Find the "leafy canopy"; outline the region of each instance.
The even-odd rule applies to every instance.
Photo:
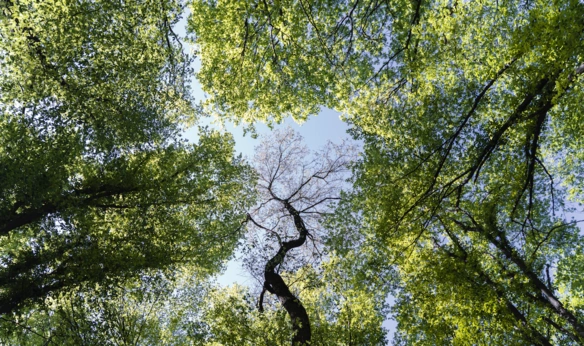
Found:
[[[232,137],[202,129],[199,144],[188,144],[178,136],[181,127],[195,118],[187,93],[189,57],[184,54],[179,39],[171,29],[181,16],[182,4],[176,0],[147,3],[140,1],[43,1],[15,0],[0,3],[0,263],[0,314],[6,314],[35,300],[41,301],[49,295],[91,283],[110,285],[121,279],[136,276],[144,269],[163,269],[173,264],[196,263],[203,272],[217,271],[235,246],[241,213],[251,194],[240,195],[251,176],[249,169],[234,154]]]
[[[207,105],[222,116],[247,121],[280,121],[288,114],[300,120],[326,106],[338,110],[353,127],[353,134],[365,142],[365,156],[356,170],[356,195],[338,219],[351,221],[346,212],[357,214],[356,227],[365,246],[374,250],[369,261],[376,272],[397,270],[395,311],[399,325],[397,343],[448,344],[452,343],[565,344],[584,341],[584,315],[578,261],[583,237],[570,219],[567,198],[582,201],[582,94],[584,6],[580,1],[352,1],[298,1],[192,1],[191,25],[203,65],[197,76],[211,97]]]

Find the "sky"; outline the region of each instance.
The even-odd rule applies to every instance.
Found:
[[[292,128],[303,136],[307,146],[312,149],[317,149],[323,146],[329,141],[335,143],[339,143],[344,139],[351,138],[346,132],[349,128],[346,123],[341,120],[338,113],[329,109],[324,109],[316,116],[311,117],[300,125],[290,118],[288,118],[281,124],[273,126],[274,129],[283,128],[288,126]],[[237,152],[249,157],[253,156],[254,147],[259,144],[260,138],[254,139],[250,135],[244,136],[243,131],[243,126],[235,126],[229,122],[223,129],[233,135],[235,140],[235,148]],[[191,128],[184,133],[184,137],[189,140],[196,142],[198,137],[196,128]],[[268,134],[272,130],[262,123],[255,124],[258,135]],[[215,125],[213,120],[209,119],[205,119],[201,122],[216,129],[220,129],[219,125]]]

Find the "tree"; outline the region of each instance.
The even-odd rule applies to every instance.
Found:
[[[364,239],[386,257],[379,270],[391,266],[398,271],[395,310],[400,329],[398,343],[443,343],[566,344],[584,341],[581,270],[582,235],[570,217],[568,199],[582,201],[582,121],[583,23],[584,5],[579,1],[495,2],[397,1],[345,1],[333,2],[300,0],[251,3],[193,1],[191,22],[203,65],[198,77],[212,98],[208,103],[223,116],[243,119],[277,121],[288,114],[300,118],[316,113],[322,105],[341,111],[352,125],[355,136],[365,141],[365,156],[358,170],[352,211],[362,213]],[[221,32],[212,21],[221,22]]]
[[[310,152],[302,143],[302,138],[290,129],[282,132],[277,131],[271,136],[265,138],[256,150],[254,162],[258,178],[257,192],[260,204],[247,216],[247,223],[252,233],[252,245],[260,250],[251,259],[251,269],[257,273],[258,256],[266,263],[261,273],[263,277],[262,289],[259,298],[259,312],[263,311],[264,296],[266,292],[276,295],[292,321],[292,345],[308,345],[311,340],[311,326],[309,317],[304,306],[279,273],[282,268],[286,268],[285,262],[292,262],[296,267],[305,265],[306,259],[288,252],[302,247],[310,239],[313,244],[312,257],[320,252],[318,242],[322,232],[319,225],[321,219],[338,199],[344,176],[352,159],[350,146],[335,146],[331,144],[319,154],[312,156]]]
[[[186,89],[189,58],[183,52],[172,27],[180,17],[182,4],[175,1],[145,2],[139,1],[57,1],[9,0],[0,2],[0,284],[0,314],[8,314],[62,292],[96,284],[107,286],[141,274],[146,270],[161,270],[171,265],[196,264],[203,272],[217,271],[235,246],[248,194],[242,193],[250,175],[249,169],[234,155],[232,137],[203,129],[198,145],[189,144],[177,136],[182,127],[195,118]]]

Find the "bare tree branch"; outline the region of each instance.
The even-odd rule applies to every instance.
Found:
[[[275,295],[291,318],[294,334],[292,340],[293,345],[304,345],[309,343],[311,339],[310,320],[300,299],[295,295],[279,273],[282,270],[291,270],[285,264],[298,268],[315,260],[314,256],[320,253],[319,241],[322,230],[320,223],[323,216],[332,211],[331,207],[340,199],[340,191],[344,186],[349,165],[353,162],[353,148],[345,144],[335,146],[330,144],[318,153],[312,153],[303,145],[301,136],[289,129],[284,131],[275,131],[271,137],[265,139],[256,150],[254,164],[261,183],[257,185],[260,202],[247,216],[247,225],[252,246],[250,250],[249,269],[258,276],[260,275],[257,267],[258,259],[263,259],[265,265],[261,274],[263,278],[263,285],[259,296],[258,309],[263,312],[266,292]],[[309,239],[314,247],[309,252],[305,245]],[[278,239],[278,244],[274,244],[274,237]],[[271,253],[275,255],[267,257]]]

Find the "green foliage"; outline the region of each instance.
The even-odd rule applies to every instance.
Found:
[[[566,199],[582,202],[584,170],[582,99],[584,4],[577,0],[497,1],[330,1],[326,0],[220,1],[192,0],[189,24],[203,66],[197,76],[210,97],[206,108],[236,122],[279,121],[290,115],[300,121],[325,106],[343,113],[354,134],[366,144],[363,160],[355,168],[355,190],[329,221],[332,231],[327,242],[337,250],[321,268],[306,267],[286,277],[314,321],[313,344],[383,344],[384,295],[391,289],[396,301],[392,308],[398,323],[396,344],[575,344],[584,341],[583,236],[570,217]],[[199,144],[188,145],[176,136],[182,126],[196,119],[188,94],[189,61],[171,27],[181,18],[182,2],[4,0],[0,5],[0,309],[6,323],[24,323],[37,332],[6,329],[7,342],[37,343],[52,338],[62,344],[131,342],[170,343],[171,333],[177,341],[216,344],[287,344],[290,327],[286,315],[273,305],[262,314],[256,311],[250,295],[240,289],[213,292],[196,333],[188,334],[182,321],[197,317],[179,309],[174,317],[158,306],[157,314],[140,315],[153,299],[154,290],[135,278],[173,266],[192,265],[202,277],[218,269],[235,247],[244,209],[252,197],[252,172],[234,155],[231,137],[203,130]],[[80,340],[96,330],[95,339]]]
[[[356,171],[354,199],[339,210],[338,223],[355,221],[358,237],[372,272],[396,272],[398,277],[392,284],[396,301],[394,308],[399,326],[397,344],[570,344],[584,341],[580,259],[583,239],[565,204],[567,198],[582,201],[582,98],[584,6],[580,1],[396,1],[299,1],[251,1],[193,1],[191,23],[203,65],[198,75],[211,98],[208,105],[223,116],[246,120],[279,121],[289,114],[300,120],[326,106],[343,113],[355,136],[365,142],[365,156]],[[346,214],[359,215],[356,221]],[[343,245],[338,238],[332,245]]]
[[[386,345],[385,332],[381,325],[384,319],[383,302],[384,296],[350,281],[343,270],[339,259],[333,255],[331,260],[324,263],[321,269],[305,266],[293,274],[285,274],[284,279],[292,284],[291,289],[306,308],[311,322],[312,336],[311,345]],[[210,307],[206,310],[204,318],[209,328],[209,335],[206,345],[290,345],[292,331],[290,319],[278,302],[272,301],[262,313],[256,308],[257,296],[253,296],[248,289],[237,287],[219,288],[212,292]]]
[[[189,59],[181,50],[180,44],[170,27],[179,19],[181,3],[173,0],[149,4],[138,1],[59,1],[9,0],[2,3],[0,54],[3,122],[14,124],[26,118],[26,125],[35,125],[38,137],[50,139],[57,130],[72,137],[83,137],[82,144],[91,146],[95,150],[104,150],[146,142],[162,141],[172,127],[170,123],[189,116],[185,80]]]
[[[196,118],[187,95],[188,57],[183,53],[178,39],[170,27],[178,21],[183,4],[175,1],[148,2],[136,1],[39,1],[15,0],[0,2],[0,263],[0,314],[9,313],[33,300],[42,301],[50,295],[96,284],[110,285],[122,279],[136,277],[144,269],[162,269],[173,264],[196,264],[201,271],[209,273],[218,270],[235,246],[243,210],[253,195],[243,185],[253,179],[250,171],[240,158],[234,157],[233,138],[202,128],[199,144],[188,144],[178,136],[182,126]]]
[[[62,292],[47,300],[47,305],[1,317],[2,332],[0,336],[0,343],[11,345],[189,345],[200,343],[204,331],[200,326],[200,312],[209,287],[201,282],[202,277],[191,273],[199,271],[195,266],[184,270],[176,270],[172,273],[149,271],[143,273],[139,279],[125,280],[121,286],[112,286],[86,285],[66,292]]]
[[[248,288],[211,286],[200,281],[206,276],[197,266],[166,272],[154,271],[143,272],[140,278],[127,280],[119,286],[84,285],[79,288],[59,293],[46,300],[46,304],[0,317],[0,343],[12,345],[208,345],[290,345],[292,328],[289,316],[275,299],[266,300],[263,313],[257,309],[257,295]],[[313,331],[311,345],[386,345],[385,332],[381,325],[384,319],[384,293],[366,288],[346,274],[350,267],[354,267],[350,260],[331,256],[331,260],[324,263],[320,269],[305,267],[294,274],[285,274],[285,281],[293,283],[291,288],[307,308]]]

